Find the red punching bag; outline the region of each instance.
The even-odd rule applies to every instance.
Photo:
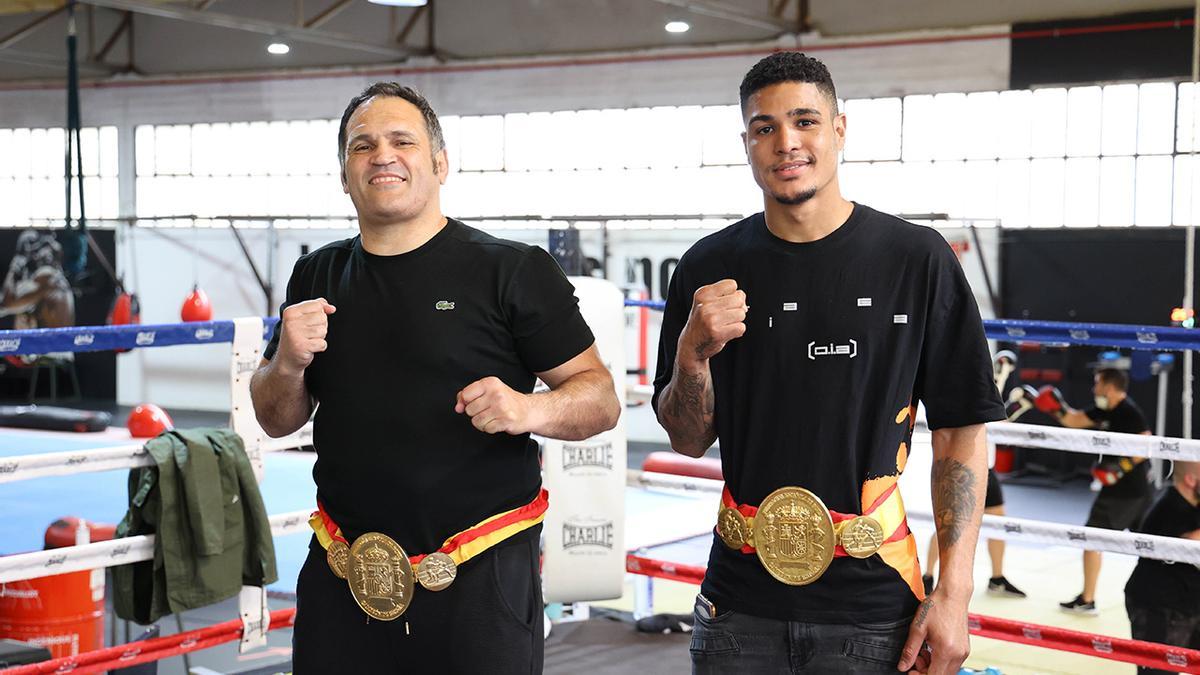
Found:
[[[140,305],[136,294],[121,291],[117,296],[107,318],[107,324],[113,326],[140,324]],[[119,348],[113,350],[118,353],[124,353],[130,350]]]
[[[211,321],[213,313],[211,303],[206,293],[195,284],[192,290],[185,299],[181,309],[181,321],[188,322]]]
[[[132,437],[137,438],[153,438],[165,431],[173,430],[173,422],[164,410],[155,404],[142,404],[134,408],[127,419],[127,427]]]
[[[136,294],[121,292],[117,296],[107,318],[108,325],[127,325],[140,323],[140,306]]]

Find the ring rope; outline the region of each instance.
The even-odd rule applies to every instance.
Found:
[[[1190,673],[1200,673],[1200,651],[1143,641],[1111,637],[1054,627],[981,615],[968,613],[968,628],[973,635],[1007,641],[1016,642],[1157,668]],[[629,554],[626,559],[626,570],[634,574],[700,585],[704,577],[705,567],[652,559],[647,557]]]
[[[1007,422],[993,422],[986,424],[989,440],[997,443],[1089,454],[1098,454],[1191,461],[1200,461],[1200,440],[1093,430],[1065,428]]]
[[[97,472],[154,465],[143,444],[125,444],[90,449],[0,457],[0,483],[12,482],[49,476],[71,475],[76,473]],[[312,444],[312,426],[311,422],[292,434],[278,438],[265,438],[258,446],[259,452],[275,452],[293,449]]]
[[[240,618],[209,626],[168,636],[133,642],[42,662],[0,670],[5,675],[39,675],[70,672],[80,674],[105,672],[205,649],[240,639],[243,632],[243,624]],[[294,623],[296,608],[271,611],[268,631],[291,627]]]
[[[154,535],[140,535],[106,541],[4,556],[0,557],[0,583],[5,583],[58,574],[109,567],[154,559]],[[272,534],[278,536],[308,531],[308,520],[312,510],[304,510],[283,513],[269,516]]]

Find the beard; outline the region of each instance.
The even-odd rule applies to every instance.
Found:
[[[790,195],[774,193],[771,196],[779,203],[785,205],[800,205],[810,200],[817,194],[817,187],[812,187]]]

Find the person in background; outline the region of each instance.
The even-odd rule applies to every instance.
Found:
[[[1144,414],[1128,394],[1129,377],[1124,371],[1112,368],[1102,368],[1095,373],[1093,387],[1094,405],[1083,411],[1071,408],[1057,388],[1045,386],[1035,394],[1034,406],[1057,420],[1065,427],[1135,434],[1151,434]],[[1102,487],[1089,512],[1086,526],[1117,530],[1130,529],[1139,523],[1152,498],[1152,489],[1148,479],[1149,464],[1139,457],[1102,456],[1091,471]],[[1102,560],[1100,551],[1083,552],[1084,583],[1082,592],[1071,600],[1059,604],[1064,611],[1096,616],[1095,596]]]
[[[1005,551],[1005,541],[1001,539],[987,539],[987,546],[992,569],[987,588],[988,594],[1016,598],[1025,598],[1026,594],[1007,580],[1003,573],[1003,563]],[[995,443],[988,442],[988,470],[984,514],[1006,516],[1003,492],[995,470]],[[993,376],[998,392],[1003,393],[1008,377],[1016,366],[1016,356],[1012,351],[1002,350],[993,357]],[[936,532],[929,540],[925,564],[926,573],[922,577],[926,594],[932,593],[934,585],[934,573],[939,559]],[[1029,409],[1030,405],[1010,405],[1006,409],[1007,421],[1014,421]]]
[[[1135,639],[1200,650],[1200,566],[1184,563],[1177,563],[1143,557],[1139,559],[1125,587],[1126,608],[1131,624],[1131,635]],[[1172,483],[1155,502],[1138,529],[1140,533],[1169,537],[1178,537],[1200,541],[1200,462],[1175,462]],[[1139,667],[1139,675],[1166,673],[1170,671]]]

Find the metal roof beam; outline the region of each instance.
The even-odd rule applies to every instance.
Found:
[[[118,10],[129,11],[162,18],[177,20],[289,39],[296,41],[338,48],[369,52],[398,59],[404,59],[411,55],[410,50],[395,45],[366,42],[354,36],[311,29],[288,24],[208,11],[198,11],[190,8],[137,0],[80,0],[81,3]]]

